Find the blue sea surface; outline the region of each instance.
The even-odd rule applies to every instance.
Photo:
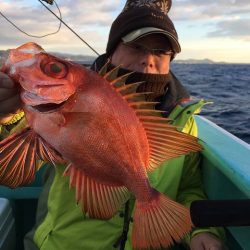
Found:
[[[173,72],[182,83],[189,91],[192,96],[196,98],[201,98],[214,103],[211,105],[206,105],[201,112],[202,115],[241,139],[250,144],[250,64],[178,64],[173,63],[171,67]]]

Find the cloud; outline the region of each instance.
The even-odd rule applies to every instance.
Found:
[[[208,32],[207,36],[208,35],[210,37],[221,37],[228,36],[233,37],[250,38],[250,36],[249,32],[245,32],[250,30],[250,19],[243,19],[239,20],[233,20],[221,21],[217,23],[214,31]]]
[[[81,0],[56,0],[59,6],[63,16],[63,20],[81,36],[85,38],[89,44],[93,44],[101,50],[103,51],[105,47],[104,43],[107,38],[109,28],[114,18],[115,12],[119,10],[120,0],[114,0],[110,1],[102,0],[83,1]],[[33,35],[42,35],[56,31],[60,22],[42,6],[39,2],[19,0],[20,1],[7,1],[1,2],[0,11],[19,27],[26,32]],[[6,48],[16,46],[31,40],[43,44],[48,45],[51,49],[55,49],[65,47],[76,47],[80,48],[85,46],[63,25],[61,31],[56,35],[41,39],[41,40],[28,37],[18,31],[0,15],[0,48]],[[48,5],[57,14],[59,13],[54,4],[53,6]]]
[[[91,3],[88,1],[82,1],[78,0],[72,1],[66,0],[60,0],[58,4],[61,10],[63,17],[64,21],[69,22],[75,26],[85,26],[91,24],[103,26],[111,25],[109,24],[113,21],[112,12],[116,11],[119,6],[119,1],[116,0],[111,3],[105,0],[93,1]],[[20,1],[14,4],[3,3],[0,8],[5,14],[13,20],[20,23],[20,25],[25,24],[29,27],[33,22],[33,25],[38,24],[44,24],[44,26],[52,22],[54,24],[58,22],[56,18],[51,14],[41,5],[30,6],[24,1]],[[58,14],[55,4],[53,7],[49,6],[54,12]]]
[[[207,33],[206,37],[226,37],[233,38],[237,37],[240,39],[250,40],[249,26],[250,0],[219,0],[215,1],[199,0],[176,0],[169,14],[175,22],[189,24],[189,27],[202,26],[203,24],[204,28],[203,30]]]
[[[248,14],[250,10],[250,0],[218,0],[214,1],[200,0],[176,0],[173,4],[173,6],[169,13],[173,18],[173,19],[177,21],[194,20],[199,20],[220,19],[227,18],[234,15]]]
[[[76,0],[72,2],[72,0],[68,0],[64,1],[61,1],[60,5],[63,11],[63,16],[65,16],[65,20],[71,21],[69,22],[74,24],[76,26],[96,25],[103,26],[108,26],[112,23],[113,17],[112,13],[118,9],[119,5],[119,1],[117,0],[111,2],[109,1],[104,0],[98,1],[90,1],[92,2],[86,1]]]

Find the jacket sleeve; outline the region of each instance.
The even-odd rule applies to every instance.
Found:
[[[204,190],[202,181],[201,166],[202,155],[199,153],[191,153],[185,157],[184,166],[182,174],[179,188],[177,196],[177,201],[187,207],[189,207],[193,201],[198,200],[207,199]],[[215,235],[223,240],[225,239],[225,233],[223,228],[217,228],[211,227],[209,228],[194,228],[190,234],[185,237],[185,242],[189,245],[191,238],[197,234],[207,232]],[[183,130],[183,132],[190,134],[197,137],[197,126],[193,117],[194,116],[190,117]]]
[[[8,136],[10,132],[7,130],[5,126],[1,124],[0,127],[0,141],[7,137]]]
[[[21,111],[12,116],[12,119],[6,123],[0,123],[0,141],[2,140],[11,134],[15,132],[17,132],[21,130],[27,126],[27,124],[24,116],[25,116],[24,112],[20,110]],[[7,129],[8,125],[10,127]]]

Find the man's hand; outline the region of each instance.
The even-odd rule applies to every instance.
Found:
[[[8,114],[14,113],[20,108],[21,104],[20,97],[17,89],[13,81],[5,74],[1,72],[0,73],[0,117],[4,117],[6,115],[10,115]]]
[[[222,241],[220,240],[215,236],[209,233],[201,233],[196,235],[191,239],[190,248],[192,250],[228,250],[228,248],[224,245]]]

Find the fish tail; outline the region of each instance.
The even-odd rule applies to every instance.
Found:
[[[134,218],[134,223],[132,233],[132,242],[134,249],[159,249],[166,248],[170,246],[181,239],[192,229],[192,223],[190,215],[189,209],[174,201],[162,194],[157,191],[154,192],[153,199],[149,202],[144,202],[136,201],[135,207]]]

